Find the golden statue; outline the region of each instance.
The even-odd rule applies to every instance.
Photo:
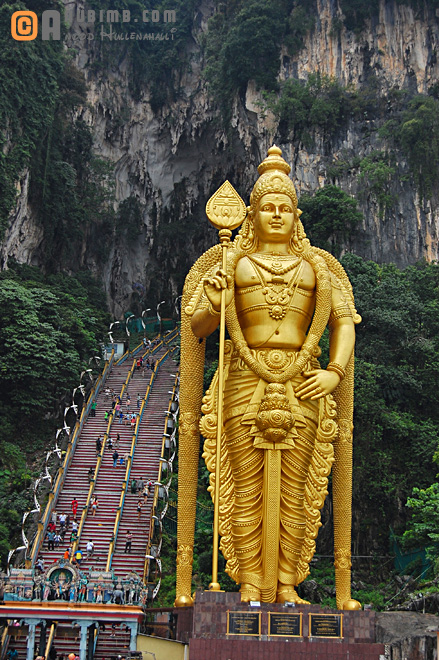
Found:
[[[355,338],[354,324],[361,320],[355,310],[351,285],[340,263],[326,251],[310,246],[301,222],[294,185],[288,175],[291,169],[274,145],[258,168],[260,176],[253,189],[243,225],[226,253],[231,228],[238,226],[245,215],[245,206],[227,181],[206,206],[211,222],[224,228],[220,232],[221,244],[213,247],[200,257],[188,274],[183,293],[180,399],[177,582],[176,606],[192,605],[191,584],[200,429],[205,440],[203,457],[211,474],[210,484],[218,519],[218,529],[228,574],[241,585],[241,601],[286,602],[303,603],[294,588],[307,577],[320,522],[320,512],[327,494],[328,475],[334,462],[333,481],[335,556],[337,607],[354,610],[360,605],[350,599],[350,564],[352,471],[353,353]],[[219,368],[203,400],[202,395],[205,338],[217,328],[223,314],[230,339],[221,346]],[[330,334],[330,361],[325,370],[319,366],[319,342],[328,323]],[[220,589],[214,577],[211,588]]]

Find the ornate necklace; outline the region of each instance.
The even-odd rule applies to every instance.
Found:
[[[254,255],[248,255],[248,258],[256,264],[274,275],[278,276],[283,275],[297,267],[301,264],[303,258],[299,258],[299,259],[290,263],[285,266],[281,263],[282,256],[279,254],[273,253],[274,260],[269,264],[263,261],[263,259]],[[284,259],[289,257],[283,257]]]
[[[277,321],[283,320],[287,313],[288,307],[296,292],[302,268],[298,268],[296,272],[292,277],[289,283],[285,282],[280,273],[275,272],[259,262],[249,255],[249,258],[255,263],[254,268],[263,286],[262,293],[265,298],[269,314],[271,318]],[[259,265],[273,274],[273,278],[271,282],[267,283],[257,265]],[[288,267],[284,272],[287,272],[294,267],[301,266],[303,260],[301,257],[298,261]]]

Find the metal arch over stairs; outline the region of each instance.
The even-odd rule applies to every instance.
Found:
[[[53,487],[25,568],[12,568],[4,586],[4,602],[0,606],[0,616],[9,621],[2,638],[1,658],[5,658],[8,648],[17,648],[19,660],[33,660],[36,651],[47,657],[52,644],[59,654],[77,653],[82,660],[99,659],[135,651],[138,626],[143,618],[143,607],[156,591],[157,583],[147,584],[143,579],[155,574],[160,582],[159,572],[150,570],[153,557],[157,562],[159,547],[154,536],[156,526],[153,517],[159,499],[166,491],[161,482],[162,466],[166,461],[164,450],[169,438],[169,413],[178,397],[176,366],[171,358],[175,348],[172,344],[179,334],[176,329],[154,343],[152,348],[139,347],[116,362],[111,359],[103,373],[97,391],[93,390],[84,408],[87,414],[78,424],[80,432],[72,434],[65,460]],[[57,516],[56,523],[59,531],[59,517],[62,513],[70,515],[70,525],[61,544],[50,551],[47,546],[47,529],[51,520]],[[111,399],[104,392],[111,387],[120,398],[123,412],[127,412],[128,392],[131,400],[129,410],[137,415],[134,428],[116,418]],[[134,479],[153,484],[152,491],[138,514],[139,497],[129,486]],[[75,496],[78,502],[77,521],[79,525],[78,541],[69,542],[72,528],[72,501]],[[136,361],[141,356],[154,358],[155,371],[137,369]],[[72,555],[79,546],[85,553],[79,567]],[[124,553],[127,531],[133,534],[130,553]],[[97,497],[99,504],[94,516],[90,507],[91,497]],[[88,556],[85,550],[89,539],[94,543],[93,555]],[[89,413],[93,397],[97,403],[94,417]],[[96,439],[101,436],[102,448],[97,456]],[[118,451],[119,458],[114,468],[113,449]],[[64,558],[65,550],[71,548],[70,560]],[[45,562],[43,572],[38,569],[41,559]],[[89,481],[88,473],[91,466],[94,477]]]

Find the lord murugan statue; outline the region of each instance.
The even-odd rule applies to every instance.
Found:
[[[355,309],[351,285],[340,263],[326,251],[311,246],[301,223],[295,188],[289,176],[290,168],[275,145],[258,168],[259,177],[254,186],[248,209],[227,181],[211,205],[211,211],[227,221],[242,213],[242,226],[225,254],[224,246],[232,232],[228,229],[219,231],[222,244],[213,247],[198,259],[186,278],[182,301],[179,453],[177,581],[176,606],[191,605],[191,585],[200,431],[204,438],[204,457],[210,473],[210,486],[218,516],[218,529],[227,572],[240,586],[241,601],[284,602],[303,603],[295,589],[309,573],[332,464],[333,482],[334,543],[337,607],[351,609],[360,607],[350,596],[353,399],[355,324],[361,320]],[[205,340],[218,326],[223,313],[229,337],[225,342],[219,367],[204,398],[202,392]],[[329,325],[329,364],[323,369],[319,363],[319,341]],[[215,580],[210,587],[220,589]]]

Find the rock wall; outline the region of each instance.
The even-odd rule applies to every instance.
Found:
[[[376,641],[385,645],[386,651],[385,657],[389,660],[437,660],[437,633],[439,629],[437,615],[408,612],[381,612],[376,614]]]
[[[135,102],[129,91],[128,62],[122,55],[108,70],[105,76],[96,74],[92,65],[97,55],[96,42],[79,41],[86,29],[75,20],[68,31],[67,46],[76,49],[75,63],[85,73],[88,89],[88,104],[79,114],[93,129],[96,153],[114,163],[117,201],[121,201],[133,194],[143,206],[143,229],[134,245],[122,240],[117,227],[105,266],[99,267],[91,244],[85,239],[78,268],[89,268],[103,280],[113,314],[117,317],[131,307],[134,282],[145,289],[145,303],[149,306],[165,298],[169,302],[180,293],[184,275],[198,255],[218,240],[205,218],[204,207],[209,197],[227,177],[246,201],[256,176],[256,167],[273,141],[278,140],[276,122],[260,111],[261,96],[250,82],[245,98],[235,98],[232,119],[232,129],[226,133],[217,120],[217,110],[201,77],[203,65],[201,39],[214,8],[214,0],[202,0],[194,21],[193,39],[188,46],[191,52],[191,69],[176,79],[177,100],[156,113],[152,112],[147,80],[139,100]],[[334,29],[340,10],[334,0],[319,0],[317,24],[307,37],[302,51],[294,59],[282,52],[280,78],[305,77],[317,70],[336,77],[345,85],[361,86],[373,71],[383,92],[395,86],[424,92],[439,79],[439,66],[436,55],[439,33],[438,18],[426,10],[416,13],[410,8],[390,0],[381,0],[379,14],[358,37],[344,28]],[[364,216],[362,227],[347,242],[344,248],[379,262],[395,262],[401,267],[423,258],[433,260],[439,257],[439,215],[435,204],[430,201],[421,203],[413,183],[392,182],[392,191],[397,200],[393,210],[381,217],[376,201],[370,196],[359,203]],[[351,123],[330,141],[316,132],[313,147],[306,150],[291,141],[280,145],[293,168],[292,173],[299,195],[328,183],[335,183],[354,196],[358,194],[357,171],[350,171],[336,180],[330,180],[326,168],[334,160],[366,155],[377,148],[376,131],[368,131],[368,119]],[[10,255],[22,262],[38,264],[43,237],[26,202],[27,180],[24,176],[19,201],[1,249],[1,260],[4,268]],[[400,171],[408,172],[407,164],[398,155]],[[75,0],[76,8],[84,5]],[[126,117],[122,124],[116,119]]]

